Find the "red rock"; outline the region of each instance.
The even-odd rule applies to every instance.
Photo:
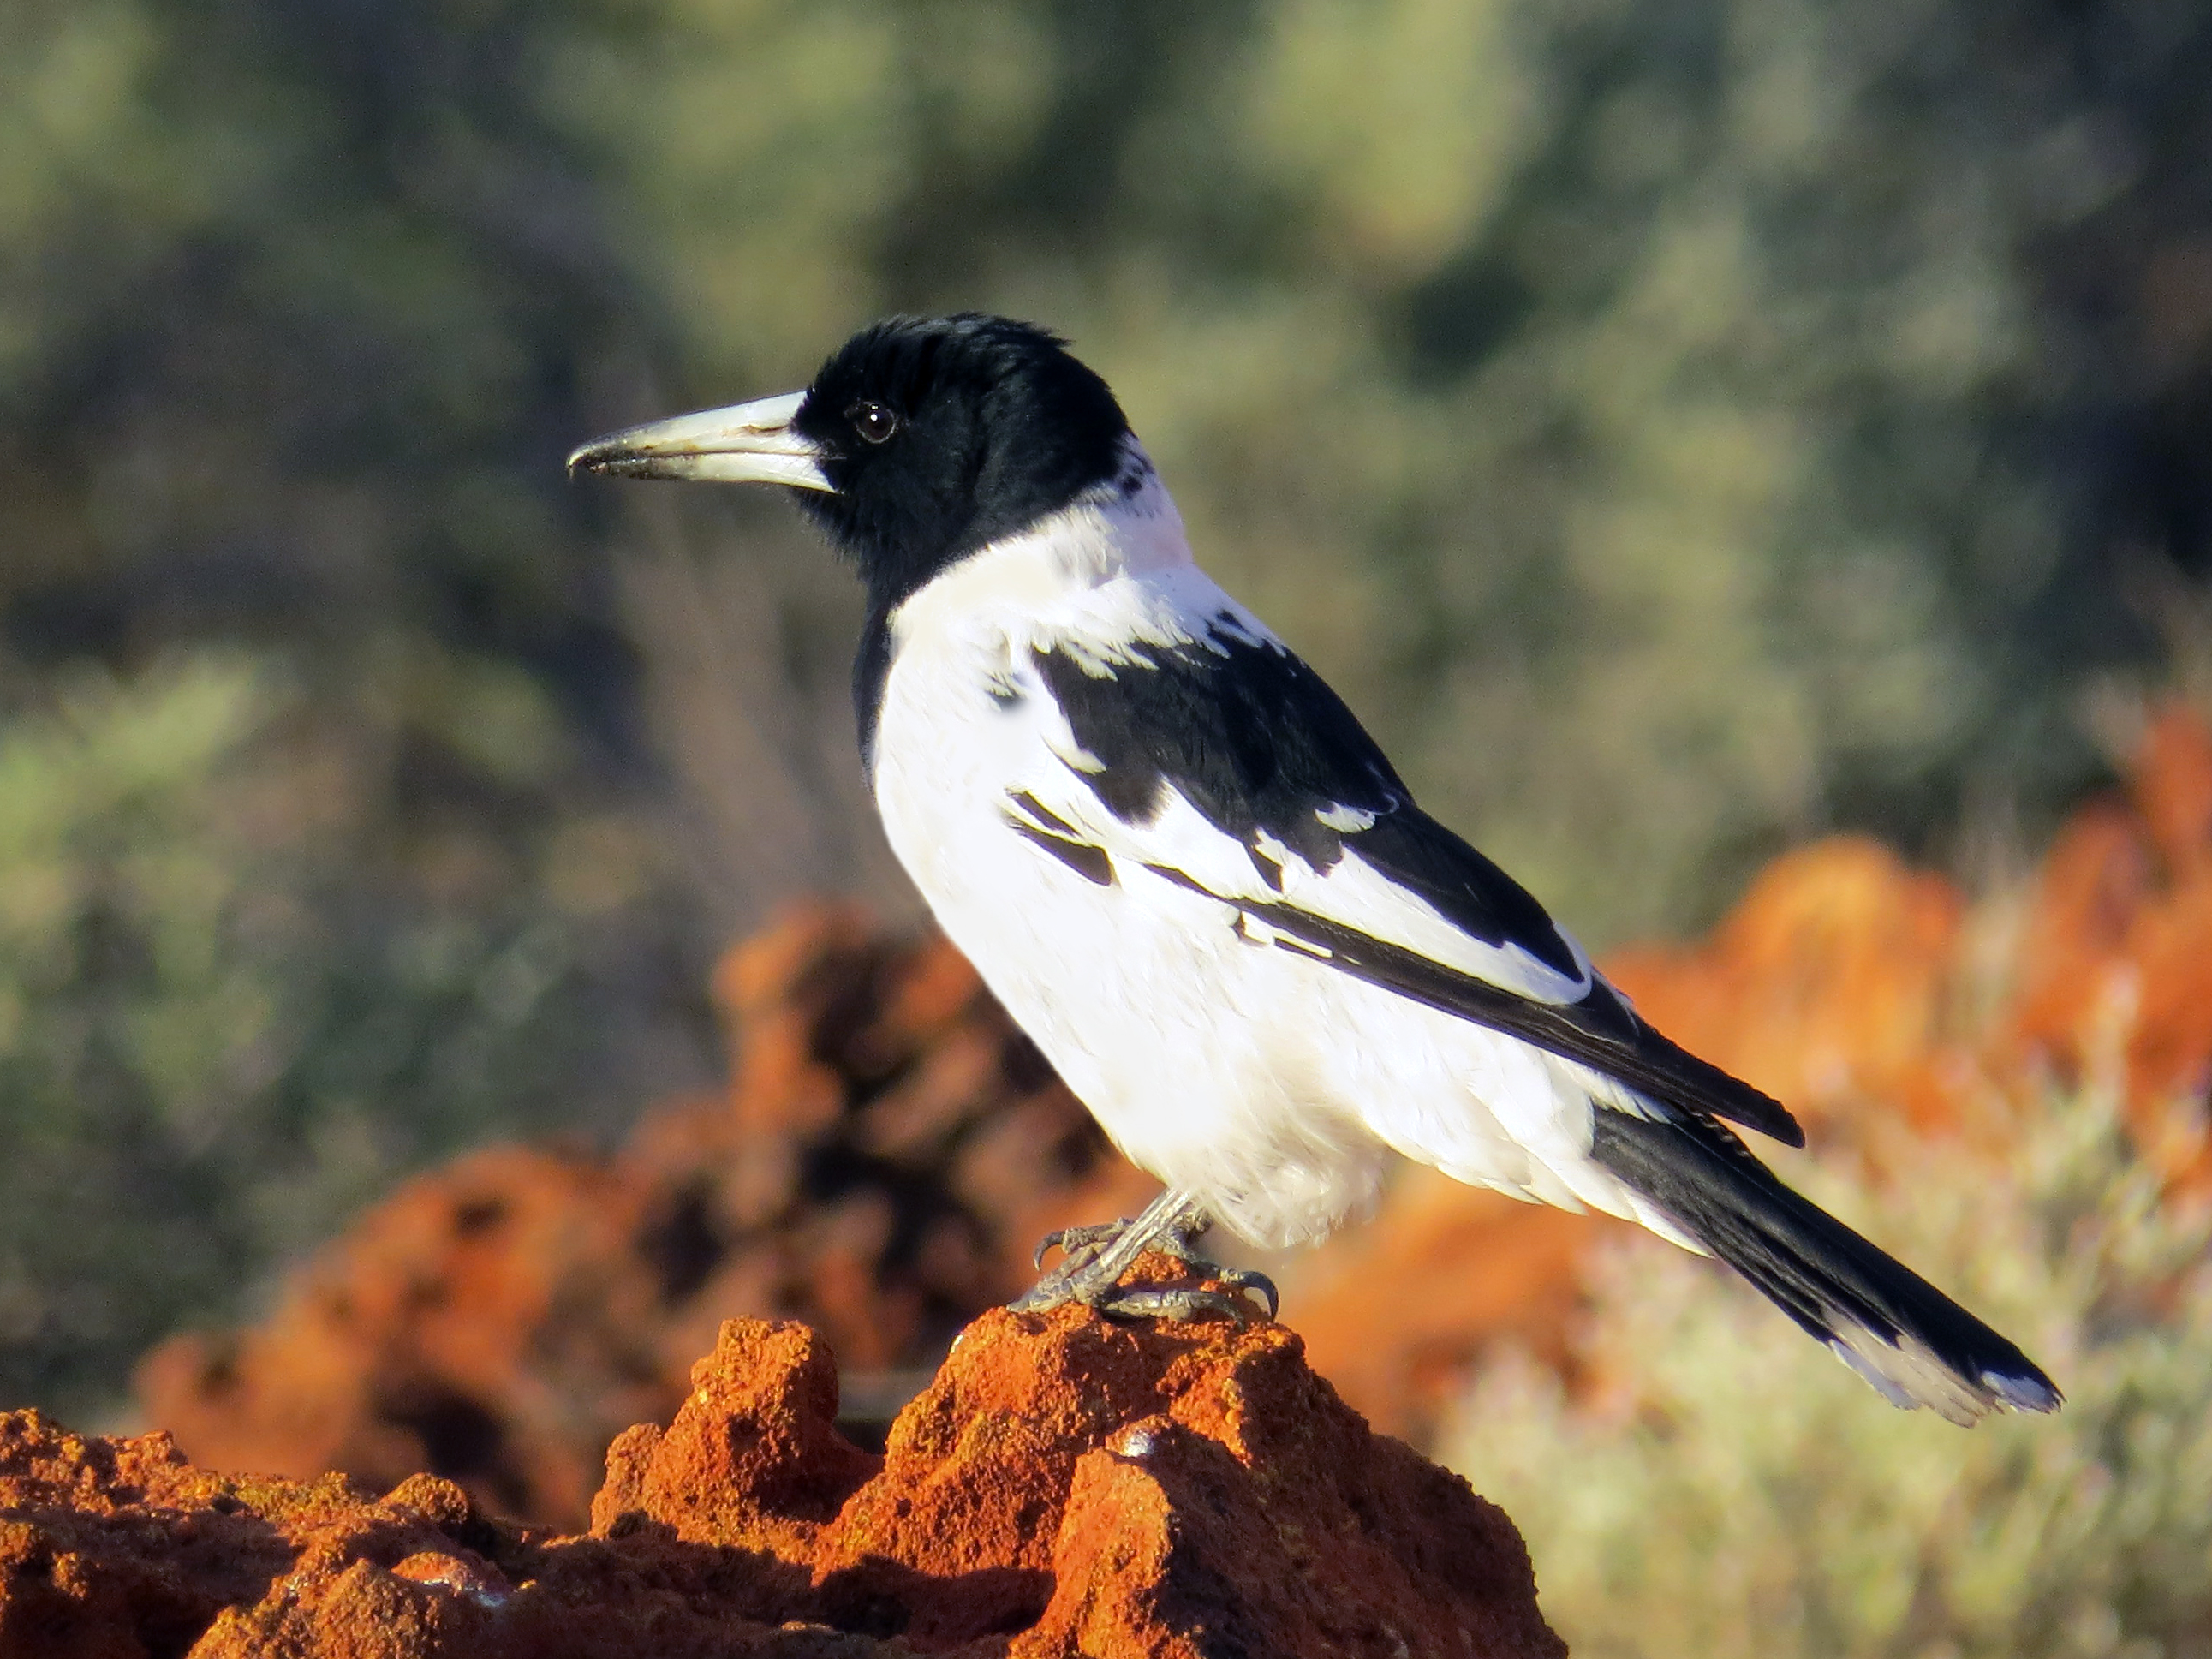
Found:
[[[933,1384],[901,1414],[879,1458],[838,1436],[835,1362],[817,1333],[795,1324],[729,1322],[669,1427],[635,1427],[616,1441],[590,1535],[562,1538],[488,1522],[453,1483],[418,1474],[379,1499],[342,1479],[238,1480],[193,1468],[165,1435],[120,1441],[75,1437],[30,1412],[0,1417],[0,1656],[192,1655],[192,1659],[609,1659],[617,1655],[821,1659],[940,1653],[976,1659],[1137,1659],[1137,1656],[1441,1654],[1471,1659],[1556,1659],[1565,1650],[1540,1619],[1526,1550],[1504,1514],[1401,1443],[1377,1437],[1306,1364],[1298,1338],[1275,1324],[1111,1325],[1073,1308],[1042,1316],[994,1312],[970,1327]]]
[[[2212,1080],[2212,732],[2201,714],[2178,702],[2151,712],[2136,757],[2128,799],[2095,801],[2075,814],[2049,854],[2033,894],[2019,956],[2021,987],[1990,1046],[2000,1073],[2054,1072],[2063,1079],[2108,1078],[2121,1085],[2138,1141],[2179,1188],[2212,1192],[2212,1136],[2203,1101]]]
[[[1950,1079],[1966,1053],[1952,1046],[1950,1021],[1964,903],[1941,878],[1911,871],[1894,854],[1869,841],[1841,837],[1799,849],[1771,863],[1708,939],[1689,945],[1644,946],[1614,953],[1602,964],[1657,1029],[1771,1092],[1831,1137],[1870,1101],[1929,1125],[1947,1121],[1954,1108]],[[1618,1223],[1515,1203],[1425,1170],[1402,1172],[1371,1222],[1348,1228],[1285,1284],[1290,1314],[1306,1334],[1316,1365],[1384,1429],[1419,1436],[1451,1407],[1490,1347],[1505,1340],[1563,1364],[1579,1296],[1583,1255],[1613,1233]]]
[[[182,1654],[225,1610],[283,1600],[297,1591],[300,1570],[341,1561],[386,1564],[437,1551],[489,1578],[496,1571],[410,1503],[374,1500],[335,1474],[308,1483],[221,1477],[191,1467],[165,1433],[125,1440],[76,1437],[32,1411],[0,1414],[0,1655],[25,1659]],[[445,1512],[466,1514],[466,1499],[447,1482]]]
[[[537,1522],[580,1525],[608,1443],[624,1425],[675,1409],[689,1361],[732,1313],[805,1318],[826,1332],[851,1367],[892,1376],[933,1364],[960,1324],[1026,1286],[1034,1239],[1048,1227],[1128,1213],[1157,1188],[1122,1163],[948,944],[885,937],[848,906],[800,908],[726,957],[715,983],[733,1030],[732,1084],[726,1099],[677,1103],[649,1116],[612,1158],[570,1149],[493,1148],[407,1183],[303,1270],[272,1318],[245,1334],[181,1336],[148,1356],[137,1379],[144,1410],[206,1464],[307,1476],[335,1467],[380,1487],[425,1468],[459,1480],[491,1510]]]
[[[299,1275],[286,1302],[267,1325],[234,1339],[186,1336],[158,1348],[140,1367],[140,1394],[197,1458],[215,1468],[274,1470],[301,1477],[337,1468],[381,1486],[426,1468],[463,1480],[495,1510],[529,1516],[580,1515],[597,1480],[599,1449],[625,1424],[666,1407],[672,1393],[653,1340],[663,1314],[662,1280],[647,1249],[653,1194],[580,1153],[495,1148],[404,1186]]]
[[[2179,1189],[2212,1193],[2212,1120],[2203,1103],[2212,1084],[2212,731],[2201,714],[2177,703],[2150,712],[2125,796],[2094,799],[2075,811],[2055,841],[2012,924],[2002,896],[1972,926],[1958,891],[1857,837],[1820,842],[1776,859],[1705,940],[1615,951],[1603,964],[1654,1024],[1680,1042],[1771,1091],[1804,1118],[1815,1142],[1856,1139],[1876,1170],[1911,1145],[1893,1133],[1901,1121],[1918,1134],[1998,1133],[2044,1079],[2109,1079],[2123,1087],[2138,1141]],[[1512,1205],[1417,1171],[1396,1182],[1371,1223],[1347,1229],[1311,1261],[1284,1273],[1289,1311],[1306,1333],[1316,1365],[1382,1427],[1418,1433],[1500,1339],[1563,1361],[1579,1288],[1581,1253],[1605,1236],[1606,1225]],[[1376,1296],[1376,1283],[1405,1286],[1398,1295]]]
[[[1792,851],[1770,863],[1709,939],[1690,946],[1644,946],[1612,954],[1603,966],[1651,1023],[1674,1040],[1762,1088],[1814,1124],[1873,1100],[1925,1108],[1939,1120],[1947,1109],[1923,1074],[1929,1058],[1945,1044],[1965,908],[1963,898],[1942,878],[1911,870],[1892,851],[1863,837],[1835,837]]]
[[[1388,1431],[1422,1441],[1457,1407],[1475,1367],[1495,1344],[1507,1340],[1555,1364],[1569,1357],[1568,1327],[1577,1310],[1584,1252],[1627,1224],[1529,1206],[1463,1185],[1434,1170],[1404,1170],[1371,1223],[1348,1227],[1285,1283],[1286,1312],[1304,1334],[1312,1363],[1358,1411]]]
[[[2117,799],[2085,806],[2063,828],[2038,875],[2022,932],[2018,986],[2008,1018],[2009,1047],[2027,1058],[2049,1064],[2072,1079],[2099,1036],[2127,1013],[2114,1001],[2127,995],[2121,965],[2137,916],[2155,899],[2157,864],[2137,817]]]
[[[2149,837],[2172,870],[2185,872],[2212,857],[2212,728],[2195,708],[2177,700],[2151,713],[2131,769],[2130,793]]]
[[[791,1322],[731,1322],[724,1325],[716,1351],[692,1366],[690,1392],[669,1430],[641,1424],[617,1438],[608,1452],[606,1481],[592,1504],[592,1530],[600,1536],[617,1535],[640,1516],[648,1517],[685,1541],[742,1547],[787,1554],[806,1553],[851,1492],[875,1473],[878,1463],[836,1432],[838,1387],[836,1366],[827,1346],[811,1328]]]
[[[1014,1656],[1247,1653],[1561,1653],[1536,1613],[1528,1558],[1504,1516],[1401,1443],[1378,1438],[1305,1364],[1299,1339],[1277,1324],[1114,1325],[1072,1308],[1044,1316],[992,1312],[970,1327],[931,1387],[901,1413],[880,1461],[835,1443],[833,1370],[805,1328],[732,1322],[694,1373],[695,1390],[667,1431],[632,1431],[610,1456],[610,1480],[594,1505],[594,1533],[618,1540],[657,1524],[678,1540],[767,1553],[805,1576],[804,1615],[842,1628],[894,1632],[918,1649],[940,1651],[1012,1634]]]

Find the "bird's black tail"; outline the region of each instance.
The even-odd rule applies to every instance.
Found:
[[[1967,1425],[2000,1406],[2042,1412],[2057,1409],[2062,1396],[2045,1375],[2014,1345],[1907,1268],[1780,1182],[1726,1128],[1705,1120],[1652,1120],[1599,1106],[1595,1114],[1592,1157],[1744,1277],[1898,1407],[1927,1406],[1954,1423]]]

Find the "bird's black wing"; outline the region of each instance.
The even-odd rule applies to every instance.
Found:
[[[1115,855],[1137,854],[1154,872],[1237,906],[1289,947],[1403,995],[1587,1065],[1657,1101],[1697,1116],[1726,1118],[1796,1146],[1802,1131],[1778,1102],[1673,1043],[1641,1020],[1525,890],[1474,848],[1419,810],[1389,761],[1340,697],[1299,659],[1235,613],[1224,612],[1194,640],[1135,649],[1104,664],[1067,649],[1036,649],[1032,664],[1073,736],[1073,775],[1120,828],[1140,832]],[[1196,848],[1141,833],[1166,823],[1177,796],[1202,819],[1210,846]],[[1088,845],[1066,817],[1024,810],[1027,834]],[[1243,849],[1227,880],[1215,837]]]

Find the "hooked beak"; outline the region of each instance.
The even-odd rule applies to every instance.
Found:
[[[820,450],[790,425],[807,395],[800,392],[636,425],[592,441],[574,451],[568,459],[568,471],[639,478],[734,483],[767,483],[836,493],[819,467]]]

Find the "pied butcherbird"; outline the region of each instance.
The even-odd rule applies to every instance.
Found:
[[[860,575],[867,609],[853,679],[862,758],[890,844],[943,927],[1122,1152],[1167,1189],[1135,1220],[1054,1235],[1068,1255],[1018,1306],[1078,1300],[1123,1316],[1249,1305],[1221,1290],[1120,1283],[1143,1249],[1161,1249],[1239,1290],[1273,1287],[1200,1257],[1191,1237],[1215,1222],[1271,1248],[1317,1237],[1370,1201],[1393,1154],[1517,1197],[1623,1217],[1730,1265],[1891,1401],[1968,1423],[1995,1407],[2053,1410],[2059,1392],[2016,1346],[1772,1176],[1729,1125],[1802,1146],[1802,1131],[1782,1105],[1653,1030],[1525,889],[1421,807],[1346,703],[1280,638],[1196,565],[1176,507],[1108,386],[1039,327],[967,313],[875,324],[835,352],[805,391],[630,428],[578,448],[572,470],[629,477],[769,483],[787,489]]]

